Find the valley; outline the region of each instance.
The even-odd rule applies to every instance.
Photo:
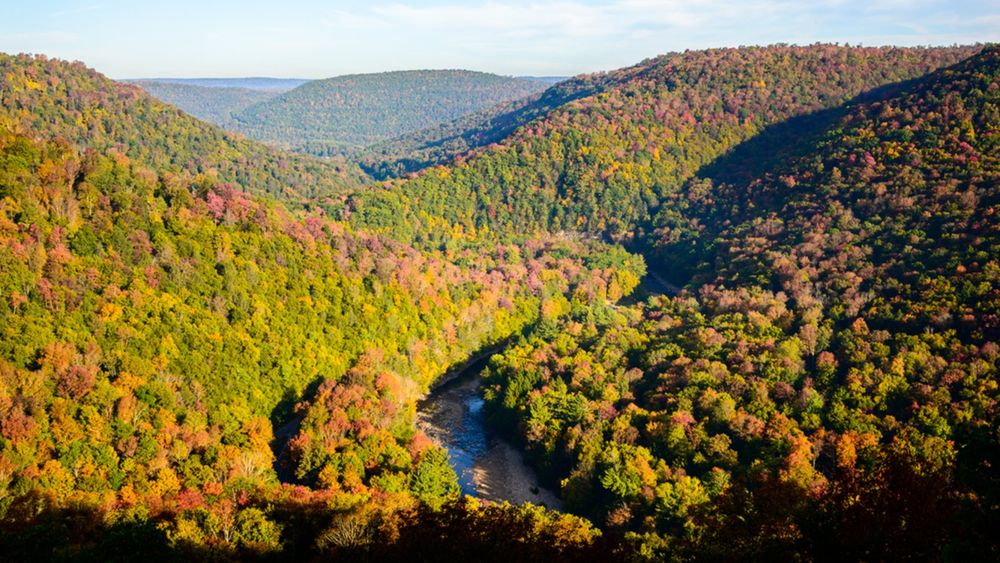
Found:
[[[996,554],[1000,307],[1000,54],[998,46],[890,47],[778,45],[669,52],[619,69],[556,80],[451,70],[369,73],[298,82],[240,78],[117,83],[79,62],[0,53],[0,551],[13,560],[97,560],[148,551],[152,560],[829,560],[985,560]]]

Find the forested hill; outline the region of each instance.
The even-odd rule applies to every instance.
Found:
[[[610,85],[622,81],[629,69],[584,75],[561,81],[539,93],[474,112],[453,120],[378,143],[352,155],[371,176],[380,179],[396,177],[447,161],[470,150],[503,140],[518,128],[573,100],[594,95]]]
[[[232,128],[231,118],[234,113],[278,95],[281,91],[269,91],[235,87],[213,87],[191,84],[141,80],[131,82],[158,99],[181,109],[193,116],[224,128]]]
[[[545,89],[548,85],[542,82],[460,70],[419,70],[343,76],[310,82],[271,100],[251,107],[235,115],[237,127],[254,138],[318,154],[334,153],[345,148],[363,146],[435,125],[475,111],[533,94]]]
[[[919,76],[972,55],[979,48],[858,48],[820,45],[805,47],[765,47],[695,51],[665,55],[611,74],[612,83],[595,95],[574,100],[519,129],[499,145],[480,149],[449,168],[432,168],[405,183],[401,190],[393,182],[381,189],[362,189],[347,202],[353,222],[367,228],[390,232],[407,241],[427,221],[443,220],[464,229],[497,234],[563,230],[590,233],[626,242],[644,239],[658,213],[664,222],[684,210],[662,203],[674,200],[685,181],[731,148],[789,119],[838,106],[872,89]],[[795,128],[797,120],[785,125]]]
[[[272,150],[214,128],[80,65],[24,56],[0,58],[0,553],[11,560],[93,559],[158,550],[163,559],[553,560],[997,560],[1000,302],[1000,47],[864,48],[816,45],[706,50],[665,55],[619,71],[568,81],[525,103],[508,106],[489,124],[439,152],[430,133],[426,161],[473,148],[455,162],[378,184],[350,187],[361,172]],[[597,523],[536,508],[460,501],[445,451],[415,427],[416,398],[450,366],[505,341],[484,372],[484,413],[520,445],[570,511]],[[626,300],[645,272],[645,261],[614,242],[639,250],[683,289],[679,295]],[[294,210],[270,196],[316,201]]]
[[[825,308],[837,323],[862,317],[873,327],[917,333],[926,330],[951,331],[980,345],[1000,337],[1000,296],[997,286],[1000,221],[996,216],[1000,195],[1000,48],[990,47],[971,58],[904,85],[890,97],[845,108],[833,122],[807,136],[800,136],[796,151],[774,153],[767,139],[754,139],[713,164],[684,186],[685,220],[653,221],[661,228],[651,237],[659,251],[675,260],[688,262],[697,282],[781,289],[799,309]],[[748,160],[768,163],[762,172],[747,164]]]
[[[175,172],[201,174],[234,184],[251,193],[271,195],[293,201],[341,192],[346,188],[364,183],[366,176],[356,166],[340,161],[318,159],[280,152],[203,122],[153,98],[136,86],[115,82],[79,63],[73,63],[37,56],[0,54],[0,124],[6,130],[45,140],[60,138],[80,148],[88,148],[103,152],[116,151],[135,161],[164,173]]]
[[[449,367],[545,318],[561,315],[574,303],[618,299],[636,286],[643,272],[642,259],[601,243],[557,236],[525,237],[517,245],[493,244],[425,252],[385,236],[356,230],[314,208],[290,208],[265,193],[294,197],[343,187],[326,163],[280,153],[222,132],[148,97],[136,87],[112,82],[83,66],[40,58],[4,56],[0,76],[0,455],[0,554],[11,561],[133,559],[137,552],[154,560],[264,559],[285,549],[289,559],[364,555],[377,548],[396,561],[416,544],[439,554],[505,544],[549,561],[565,550],[586,549],[598,535],[586,521],[532,507],[485,507],[457,502],[457,484],[445,451],[414,426],[416,399]]]
[[[1000,365],[1000,48],[990,46],[968,59],[804,122],[790,123],[742,143],[678,188],[652,222],[662,261],[688,263],[693,278],[686,293],[611,311],[600,304],[538,329],[492,361],[486,385],[487,407],[502,428],[513,428],[573,510],[604,522],[608,529],[636,531],[659,557],[724,560],[823,559],[833,552],[846,559],[989,560],[997,557],[996,526],[1000,492],[995,465],[1000,452],[997,381]],[[776,138],[795,144],[793,150],[773,152]]]

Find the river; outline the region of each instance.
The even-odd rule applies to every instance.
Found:
[[[522,452],[487,427],[483,410],[484,402],[480,391],[481,375],[491,355],[503,349],[498,348],[474,358],[456,373],[444,378],[444,383],[433,388],[426,398],[418,402],[418,426],[434,440],[448,449],[463,494],[498,502],[507,501],[516,504],[530,502],[559,510],[563,505],[556,493],[542,486],[535,471],[525,463]],[[681,290],[657,272],[649,272],[635,292],[640,299],[659,294],[675,295]]]
[[[535,471],[524,462],[523,453],[487,427],[483,410],[484,402],[480,392],[481,374],[488,360],[488,355],[473,362],[432,391],[426,398],[418,403],[418,426],[433,439],[448,449],[463,494],[498,502],[507,501],[516,504],[530,502],[556,509],[563,507],[561,501],[554,492],[542,486]]]

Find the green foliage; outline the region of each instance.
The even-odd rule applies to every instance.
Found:
[[[614,82],[616,75],[612,73],[588,74],[559,82],[541,92],[467,114],[454,120],[377,143],[351,155],[367,173],[378,179],[398,177],[435,165],[443,164],[471,150],[500,142],[519,128],[569,102],[596,94]]]
[[[808,47],[770,47],[710,50],[668,54],[594,79],[593,93],[569,102],[520,127],[499,145],[478,150],[448,169],[432,168],[399,186],[391,184],[384,189],[406,195],[391,201],[374,188],[356,192],[345,205],[353,224],[390,233],[403,240],[413,240],[412,229],[425,230],[436,220],[500,237],[521,233],[569,231],[598,235],[625,242],[647,242],[647,236],[690,245],[700,227],[684,211],[696,194],[682,189],[684,182],[731,148],[788,119],[838,105],[866,91],[893,82],[913,78],[974,53],[972,48],[934,49],[855,48],[820,45]],[[671,230],[656,217],[662,213],[681,222]],[[367,218],[377,216],[391,222],[368,223]],[[377,214],[371,208],[389,206]]]
[[[435,507],[443,499],[457,495],[459,488],[454,470],[450,466],[447,452],[440,448],[432,448],[425,453],[422,460],[418,463],[413,475],[410,490],[420,499]]]
[[[998,122],[1000,63],[994,47],[965,61],[840,109],[790,153],[765,156],[771,133],[749,141],[700,172],[680,192],[698,195],[678,210],[697,231],[697,260],[689,262],[692,293],[652,299],[608,316],[582,310],[536,332],[492,361],[485,396],[497,419],[509,421],[552,481],[558,481],[569,508],[618,526],[696,545],[694,553],[719,557],[822,553],[826,525],[843,530],[838,543],[852,553],[910,554],[972,549],[964,533],[950,527],[961,517],[980,533],[990,525],[995,490],[969,476],[961,451],[993,452],[997,446],[965,441],[994,424],[998,386],[996,248],[1000,248]],[[656,243],[662,259],[689,260],[686,250],[661,229]],[[726,547],[730,530],[744,543]],[[948,524],[934,530],[935,510]]]
[[[995,558],[998,359],[1000,193],[998,49],[991,46],[955,66],[933,71],[979,49],[862,49],[820,45],[717,50],[668,55],[602,77],[591,95],[574,99],[451,167],[437,167],[295,212],[239,191],[270,192],[269,183],[203,173],[179,135],[197,125],[165,120],[154,136],[156,103],[78,67],[25,57],[3,58],[3,132],[0,136],[0,472],[3,543],[18,555],[54,522],[69,521],[53,545],[58,554],[94,552],[93,539],[72,534],[97,526],[61,511],[106,506],[97,522],[121,522],[120,532],[197,559],[205,548],[237,559],[272,552],[349,557],[522,555],[526,558],[818,558],[840,546],[852,558]],[[568,509],[596,520],[610,532],[604,545],[586,523],[536,509],[451,500],[456,484],[445,453],[414,428],[415,400],[444,371],[479,349],[515,337],[514,344],[490,361],[483,389],[491,419],[522,443],[548,483],[558,484]],[[645,259],[592,239],[631,243],[688,288],[679,295],[624,302],[646,272]],[[59,95],[63,81],[80,88]]]
[[[540,315],[544,304],[565,293],[607,292],[631,262],[620,256],[619,267],[584,269],[584,258],[602,249],[601,245],[559,240],[529,242],[517,252],[501,246],[430,255],[381,237],[356,232],[317,213],[296,216],[275,203],[256,199],[203,176],[159,175],[121,154],[81,154],[63,143],[33,142],[9,133],[0,138],[0,173],[7,187],[0,205],[0,268],[6,273],[0,281],[0,459],[14,489],[35,487],[84,496],[117,495],[124,499],[159,498],[241,482],[274,483],[278,478],[358,494],[380,484],[398,490],[415,471],[414,491],[424,499],[450,494],[446,463],[432,454],[415,464],[422,438],[412,427],[414,402],[435,378],[477,349],[515,333]]]

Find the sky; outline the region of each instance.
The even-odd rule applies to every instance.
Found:
[[[550,2],[535,0],[338,0],[223,1],[217,0],[1,0],[5,4],[0,29],[0,52],[27,52],[83,62],[114,78],[275,76],[280,77],[320,78],[350,73],[429,68],[462,68],[511,75],[569,75],[623,67],[669,51],[755,44],[833,42],[870,45],[944,45],[1000,41],[1000,0],[558,0]]]

